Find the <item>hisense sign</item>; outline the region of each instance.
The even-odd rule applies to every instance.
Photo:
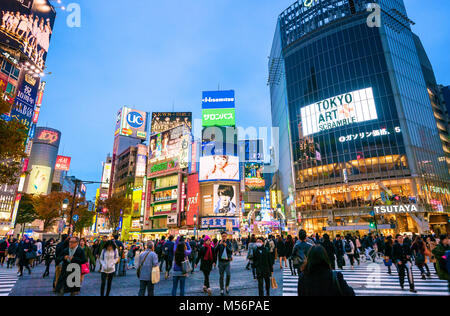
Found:
[[[320,132],[358,123],[378,119],[372,87],[350,92],[329,98],[301,108],[301,116],[303,137]]]

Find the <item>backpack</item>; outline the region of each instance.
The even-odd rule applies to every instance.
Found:
[[[162,253],[162,245],[164,245],[160,242],[159,242],[156,247],[155,252],[159,257]]]
[[[306,256],[303,250],[299,248],[301,247],[299,246],[295,246],[292,258],[293,262],[293,266],[296,268],[298,268],[302,266],[306,260]]]
[[[350,253],[352,252],[352,248],[350,242],[351,241],[345,241],[344,245],[344,249],[346,253]]]
[[[162,253],[165,257],[166,256],[169,254],[169,247],[164,245],[162,248]]]
[[[445,266],[447,271],[445,272],[450,273],[450,250],[449,250],[445,252],[446,262],[446,266]]]

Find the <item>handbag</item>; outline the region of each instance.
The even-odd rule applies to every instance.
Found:
[[[159,266],[155,266],[154,268],[153,266],[151,278],[152,284],[156,284],[160,282],[160,270]]]
[[[278,287],[275,277],[271,277],[271,285],[272,289],[277,289]]]
[[[36,256],[36,252],[32,251],[28,251],[30,252],[27,252],[25,256],[26,260],[29,260],[34,259],[38,256]]]
[[[89,263],[84,263],[86,264],[82,264],[81,267],[81,275],[86,275],[90,273]]]
[[[186,259],[186,260],[182,262],[181,267],[183,274],[187,274],[191,272],[192,272],[192,268],[190,263],[189,260]]]

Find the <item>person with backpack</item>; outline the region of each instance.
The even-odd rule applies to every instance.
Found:
[[[440,238],[439,244],[434,248],[432,252],[436,260],[436,270],[438,277],[442,280],[447,280],[448,284],[449,294],[450,292],[450,255],[449,250],[450,252],[450,239],[448,235],[441,235]]]
[[[298,284],[298,296],[355,296],[355,292],[347,283],[344,279],[343,274],[332,270],[326,250],[320,245],[312,246],[309,251],[306,263],[299,275]]]
[[[307,236],[306,231],[302,229],[299,232],[298,236],[299,240],[296,242],[292,253],[293,261],[293,265],[297,272],[300,276],[301,268],[304,264],[306,261],[308,255],[308,251],[311,249],[312,245],[311,243],[306,242]]]
[[[155,250],[156,255],[157,253],[159,264],[160,262],[160,269],[162,272],[162,268],[164,263],[164,257],[163,250],[165,242],[165,236],[162,236],[161,240],[160,240],[156,243]]]
[[[344,242],[344,251],[348,258],[352,269],[354,269],[354,262],[355,246],[352,240],[351,239],[351,235],[349,234],[347,235],[346,236]]]
[[[166,263],[165,279],[167,280],[169,277],[170,271],[171,271],[174,258],[174,251],[175,243],[173,242],[174,236],[170,235],[168,239],[169,240],[165,242],[163,249],[163,253],[164,259]]]

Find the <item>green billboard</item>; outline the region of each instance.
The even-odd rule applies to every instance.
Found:
[[[231,108],[232,109],[202,109],[202,124],[204,127],[215,126],[235,126],[235,109]]]

